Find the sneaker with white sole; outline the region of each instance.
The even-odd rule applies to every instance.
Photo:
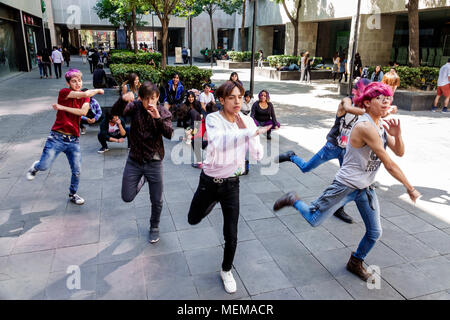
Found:
[[[155,243],[159,241],[160,240],[159,233],[159,228],[150,228],[149,235],[149,242],[151,243]]]
[[[84,204],[85,200],[78,195],[76,194],[72,194],[74,195],[69,195],[69,198],[71,202],[75,204],[80,205]]]
[[[110,150],[107,148],[103,148],[103,147],[99,149],[98,152],[98,153],[102,153],[101,154]]]
[[[38,162],[39,164],[39,161],[35,161],[29,169],[26,175],[27,179],[28,180],[30,181],[34,179],[38,170],[35,169],[35,166]]]
[[[224,285],[225,291],[230,294],[235,293],[236,291],[236,282],[232,274],[231,270],[229,271],[224,271],[222,270],[220,274]]]
[[[80,129],[80,133],[83,135],[87,134],[86,133],[86,128],[84,127]]]

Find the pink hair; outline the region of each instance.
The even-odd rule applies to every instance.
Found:
[[[82,77],[82,74],[80,70],[76,69],[69,69],[65,74],[65,78],[68,84],[72,78],[76,76]]]
[[[387,85],[383,83],[379,82],[372,82],[367,85],[363,83],[358,83],[357,85],[358,89],[353,89],[353,93],[354,97],[353,100],[354,104],[360,107],[365,108],[364,102],[369,101],[381,95],[388,96],[393,96],[392,89]]]

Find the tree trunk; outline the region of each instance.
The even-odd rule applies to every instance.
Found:
[[[129,27],[126,27],[127,43],[127,49],[129,50],[133,49],[131,47],[131,31]]]
[[[299,31],[298,20],[293,23],[294,31],[294,44],[293,55],[296,56],[298,55],[298,43]]]
[[[162,54],[161,61],[161,65],[162,69],[165,69],[166,67],[166,61],[168,53],[167,50],[168,30],[169,23],[169,19],[167,18],[163,18],[161,25],[162,25],[162,46],[161,50]]]
[[[134,52],[137,53],[138,53],[137,33],[136,9],[135,5],[132,9],[132,16],[133,34]]]
[[[419,54],[419,27],[418,4],[418,0],[409,0],[409,3],[407,4],[408,12],[409,34],[409,65],[413,67],[420,67]]]
[[[246,4],[246,0],[243,0],[243,7],[242,20],[240,33],[241,41],[241,51],[245,51],[247,47],[245,41],[245,24]]]
[[[215,38],[214,31],[213,18],[212,14],[213,15],[212,11],[213,10],[209,11],[210,20],[211,30],[211,50],[215,50],[216,46],[215,48]]]

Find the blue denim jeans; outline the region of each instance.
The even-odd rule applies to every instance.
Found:
[[[294,206],[313,227],[318,226],[335,212],[339,208],[351,201],[355,201],[357,207],[366,227],[366,232],[361,241],[354,255],[356,258],[364,259],[375,244],[377,240],[381,237],[382,232],[380,216],[380,210],[377,196],[373,188],[369,187],[365,189],[354,189],[344,185],[335,180],[323,193],[319,198],[315,200],[309,205],[300,200],[295,202]]]
[[[70,194],[75,194],[77,191],[79,183],[81,171],[81,154],[79,142],[79,137],[64,135],[57,132],[51,131],[49,136],[48,136],[39,162],[35,166],[36,171],[45,171],[49,169],[60,152],[65,153],[70,165],[72,173],[71,183],[69,190]]]
[[[308,172],[314,169],[320,165],[332,159],[338,159],[341,166],[342,164],[345,153],[345,149],[335,145],[329,142],[327,142],[323,148],[317,153],[307,162],[301,158],[295,155],[291,156],[290,160],[296,164],[300,169],[304,173]]]

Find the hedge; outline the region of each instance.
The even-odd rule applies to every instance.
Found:
[[[235,62],[251,61],[251,51],[243,51],[245,52],[237,51],[228,51],[227,53],[231,60]],[[260,55],[259,52],[255,52],[255,60],[258,60]]]
[[[116,52],[111,54],[113,64],[148,64],[152,58],[156,65],[159,66],[161,61],[161,53],[157,52],[144,52],[142,51],[135,54],[133,52],[126,51]]]
[[[212,70],[200,69],[195,66],[167,66],[166,69],[154,68],[148,65],[130,64],[111,64],[110,69],[113,76],[119,85],[128,79],[128,73],[136,73],[139,77],[141,83],[148,80],[155,84],[162,85],[166,84],[172,77],[173,73],[177,72],[185,89],[190,89],[195,88],[200,90],[203,83],[209,81],[212,75]]]
[[[295,64],[299,66],[300,66],[300,62],[301,56],[283,55],[271,55],[273,56],[268,56],[267,59],[269,61],[269,65],[276,68],[277,67],[290,66],[291,64]],[[322,57],[313,57],[314,61],[312,65],[313,67],[319,64],[323,61]]]
[[[436,87],[437,81],[439,74],[439,68],[426,66],[418,67],[399,66],[394,68],[399,76],[401,81],[399,88],[420,88],[424,89],[429,86],[432,89]],[[384,74],[388,73],[392,67],[388,66],[383,66],[382,70]],[[370,67],[368,71],[369,79],[374,71],[375,71],[375,67]]]

